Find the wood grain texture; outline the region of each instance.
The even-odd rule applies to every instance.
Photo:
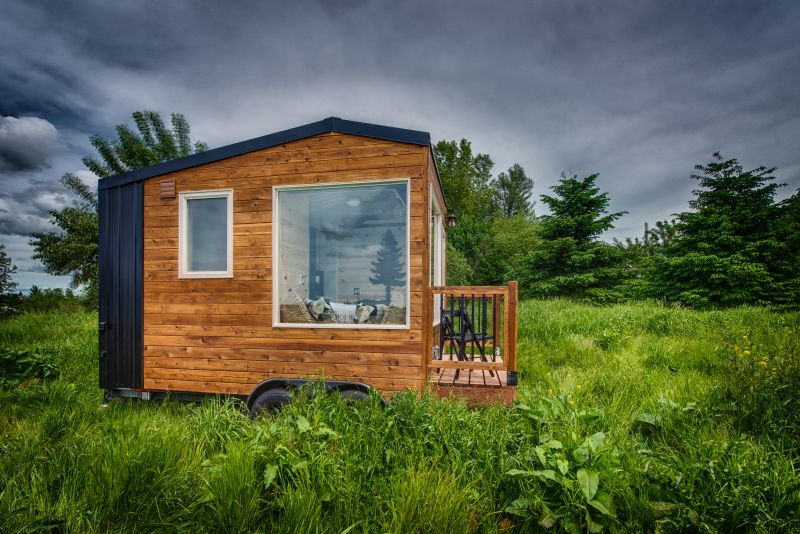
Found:
[[[434,394],[442,398],[446,398],[463,399],[470,404],[476,405],[497,404],[503,404],[507,406],[512,406],[517,397],[517,387],[492,388],[488,387],[466,386],[433,386],[432,390]]]
[[[144,322],[145,388],[177,391],[240,394],[247,394],[262,380],[278,377],[298,378],[322,376],[364,382],[387,392],[419,388],[423,368],[424,324],[427,311],[428,219],[429,148],[343,134],[326,134],[156,177],[144,181]],[[410,322],[408,329],[364,329],[272,328],[273,224],[272,216],[273,186],[326,184],[401,178],[410,178]],[[233,189],[233,277],[228,279],[178,279],[178,196],[181,192]],[[176,198],[162,199],[162,182],[174,183]]]
[[[508,292],[508,288],[505,286],[434,286],[432,289],[434,293],[443,295],[456,296],[464,295],[467,296],[473,296],[496,295],[506,296]]]
[[[505,340],[506,346],[506,356],[505,356],[509,371],[517,371],[517,339],[518,317],[518,281],[510,281],[508,287],[508,299],[506,303],[506,336]]]
[[[182,374],[174,373],[177,378],[146,377],[144,384],[146,389],[153,390],[209,393],[247,396],[253,390],[253,380],[256,380],[255,375],[251,377],[227,379],[225,372],[221,371],[213,374],[209,379],[208,374]],[[418,388],[418,382],[416,378],[408,380],[399,378],[384,378],[353,375],[348,380],[357,380],[367,383],[381,391],[391,392]],[[311,375],[293,375],[284,378],[300,378],[304,379],[331,378],[330,375],[317,376]]]
[[[430,196],[431,189],[430,184],[431,175],[430,170],[430,158],[428,153],[430,150],[427,146],[424,159],[425,167],[423,174],[426,183],[422,191],[423,201],[426,209],[424,238],[421,252],[423,258],[422,262],[425,267],[420,275],[424,288],[432,285],[431,272],[430,244],[432,238],[430,230],[430,222],[432,215],[432,200]],[[424,291],[422,302],[423,311],[422,318],[423,351],[420,372],[420,394],[427,387],[428,379],[428,360],[432,357],[433,337],[433,299],[430,291]]]

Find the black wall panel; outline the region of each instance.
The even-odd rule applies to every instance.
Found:
[[[99,379],[101,388],[143,388],[143,182],[136,182],[99,190],[99,272],[100,370]]]

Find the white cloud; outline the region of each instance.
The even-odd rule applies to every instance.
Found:
[[[19,118],[11,116],[0,116],[0,172],[17,172],[34,170],[48,167],[53,155],[63,149],[58,130],[53,124],[46,120],[36,117],[24,116]]]

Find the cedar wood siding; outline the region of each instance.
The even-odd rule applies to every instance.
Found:
[[[337,133],[327,133],[144,180],[144,385],[145,389],[248,395],[259,382],[269,378],[301,378],[317,376],[363,382],[387,392],[420,388],[427,378],[423,363],[423,349],[430,346],[430,306],[423,307],[430,281],[429,267],[429,187],[432,163],[429,147]],[[272,185],[317,184],[386,179],[410,177],[410,326],[409,330],[369,329],[272,328]],[[160,197],[160,182],[175,179],[176,192],[233,189],[233,279],[178,279],[178,197],[164,201]]]

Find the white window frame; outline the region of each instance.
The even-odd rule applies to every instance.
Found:
[[[179,278],[184,279],[213,278],[233,278],[233,189],[216,190],[183,192],[179,193]],[[226,233],[227,239],[227,268],[223,271],[190,271],[188,267],[189,258],[187,233],[188,201],[196,199],[207,199],[210,198],[227,198],[227,229]]]
[[[395,179],[367,180],[354,182],[334,182],[322,184],[312,184],[273,186],[272,204],[273,221],[272,254],[273,280],[273,328],[280,328],[348,329],[353,330],[410,330],[411,292],[411,280],[410,276],[412,255],[411,250],[411,178],[397,178]],[[279,200],[280,192],[292,190],[316,190],[332,188],[401,184],[406,184],[406,252],[407,256],[406,275],[406,307],[405,324],[400,325],[386,324],[350,324],[328,323],[281,323],[280,318],[280,242],[279,238],[280,230],[280,213]]]
[[[431,218],[435,218],[434,231],[430,237],[431,243],[430,252],[433,256],[434,251],[439,251],[433,261],[434,271],[431,275],[431,286],[445,286],[444,272],[445,266],[444,262],[445,252],[444,248],[446,245],[444,223],[444,215],[443,210],[439,203],[438,197],[435,192],[432,184],[430,190],[430,195],[431,201],[430,210]],[[433,313],[433,326],[439,325],[441,321],[440,310],[441,295],[435,295],[432,302],[434,308]]]

